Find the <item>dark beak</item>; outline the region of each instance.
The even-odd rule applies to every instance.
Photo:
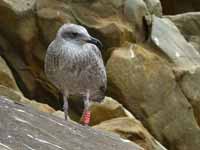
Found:
[[[95,45],[101,50],[103,48],[103,44],[97,39],[92,37],[91,36],[89,40],[86,41],[89,43],[91,43]]]

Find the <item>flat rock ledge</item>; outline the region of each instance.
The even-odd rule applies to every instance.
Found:
[[[125,150],[143,150],[140,147],[132,142],[122,139],[117,135],[104,132],[84,126],[71,122],[67,122],[61,119],[49,114],[43,113],[33,109],[30,107],[19,104],[16,104],[9,100],[3,97],[0,97],[0,149],[3,150],[64,150]]]

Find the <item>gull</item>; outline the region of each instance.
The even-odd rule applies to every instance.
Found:
[[[63,107],[66,121],[68,117],[68,97],[71,95],[77,96],[81,96],[84,102],[83,121],[84,125],[88,125],[90,121],[90,116],[91,114],[89,110],[90,102],[93,101],[101,102],[104,99],[107,86],[107,78],[104,64],[100,50],[98,50],[102,48],[102,43],[97,39],[91,36],[86,29],[82,26],[74,24],[64,24],[58,30],[55,38],[48,47],[45,58],[45,65],[44,67],[47,78],[60,90],[63,96],[64,103]]]

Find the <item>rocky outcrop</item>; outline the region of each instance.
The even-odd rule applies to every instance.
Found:
[[[200,20],[200,13],[198,12],[192,12],[188,13],[180,14],[172,16],[167,16],[177,27],[181,32],[187,41],[191,44],[200,52]]]
[[[27,105],[37,110],[42,112],[51,113],[55,112],[55,110],[51,107],[49,105],[37,102],[33,100],[30,100],[26,98],[22,95],[23,94],[19,92],[12,89],[6,87],[2,85],[0,85],[0,96],[4,96],[3,97],[11,99],[13,102],[21,104]]]
[[[94,127],[94,128],[108,131],[113,132],[118,134],[123,138],[127,139],[136,143],[142,147],[145,149],[143,150],[167,150],[157,142],[148,132],[139,121],[134,118],[125,117],[121,117],[121,118],[112,119],[107,121],[105,121],[95,126]]]
[[[90,125],[95,125],[100,123],[106,120],[109,120],[114,118],[123,117],[129,117],[134,118],[132,114],[125,109],[120,103],[109,97],[105,97],[105,99],[100,103],[94,103],[90,106],[89,110],[91,111],[92,117],[91,115],[91,120]]]
[[[200,131],[193,114],[193,110],[190,104],[186,98],[177,84],[172,70],[168,64],[160,57],[153,53],[141,47],[136,45],[129,44],[117,49],[113,52],[111,57],[108,61],[107,66],[107,71],[109,84],[108,89],[111,95],[112,95],[117,99],[140,120],[150,131],[154,136],[171,150],[175,150],[190,149],[197,150],[200,148],[200,144],[198,140],[196,141],[192,139],[200,139]]]
[[[98,1],[76,1],[66,1],[46,0],[42,1],[30,0],[19,0],[19,2],[11,0],[2,0],[0,3],[0,13],[2,14],[0,17],[0,35],[2,35],[0,47],[4,50],[4,57],[15,73],[18,78],[18,83],[24,94],[31,99],[37,99],[42,102],[46,102],[57,109],[61,107],[58,101],[58,91],[50,84],[47,81],[43,71],[43,62],[47,46],[52,40],[55,35],[55,33],[60,25],[64,23],[71,22],[81,24],[87,27],[91,34],[100,39],[104,45],[104,49],[103,53],[105,60],[109,57],[110,53],[114,47],[119,46],[126,41],[136,41],[143,42],[146,38],[145,27],[143,23],[143,17],[150,12],[156,14],[159,8],[157,6],[158,3],[155,1],[151,3],[149,1],[135,0],[109,1],[102,0]]]
[[[161,18],[162,14],[162,8],[160,0],[144,0],[144,2],[145,2],[150,13],[156,15],[156,16],[160,16]]]
[[[163,18],[162,19],[155,16],[153,16],[152,28],[151,33],[151,39],[154,43],[163,53],[169,57],[170,61],[172,61],[176,67],[186,70],[193,69],[200,66],[200,54],[192,45],[187,42],[178,29],[169,19]]]
[[[36,0],[24,0],[16,1],[10,0],[6,1],[2,0],[4,1],[0,1],[0,13],[2,14],[0,17],[0,46],[3,52],[1,53],[15,74],[19,87],[23,90],[24,95],[32,99],[36,98],[42,102],[44,102],[43,100],[49,104],[55,107],[57,102],[55,97],[57,97],[55,89],[48,86],[44,81],[45,77],[43,71],[43,61],[45,53],[45,47],[42,43],[39,34],[39,28],[38,30],[35,14]],[[47,99],[54,99],[50,101]]]
[[[128,142],[118,137],[118,136],[106,133],[76,124],[69,122],[63,120],[53,116],[38,112],[28,107],[23,106],[14,104],[10,101],[1,97],[0,100],[0,120],[1,124],[0,128],[1,132],[0,141],[0,149],[40,149],[47,150],[64,149],[77,150],[81,149],[94,150],[94,149],[99,150],[143,150],[139,146],[131,142]]]
[[[7,65],[7,64],[4,59],[0,56],[0,85],[3,85],[7,87],[7,88],[11,88],[12,89],[20,92],[19,88],[18,87],[14,78],[10,69]]]
[[[189,0],[191,1],[185,0],[161,0],[161,1],[163,8],[164,14],[177,14],[181,13],[190,12],[200,11],[200,1],[198,0]]]
[[[21,91],[18,87],[11,71],[4,59],[1,56],[0,59],[0,96],[3,96],[8,98],[12,100],[17,103],[21,103],[26,104],[38,110],[43,112],[47,112],[51,113],[55,111],[55,110],[46,104],[39,103],[33,100],[32,101],[24,97],[23,93]]]
[[[194,113],[197,121],[200,127],[200,114],[199,116],[200,112],[200,86],[199,88],[200,82],[200,68],[198,68],[192,72],[185,72],[181,79],[179,80],[180,86],[184,94],[187,98],[193,107]]]
[[[124,136],[127,130],[121,127],[126,126],[125,122],[131,122],[130,135],[138,140],[143,142],[143,147],[151,149],[156,148],[149,135],[144,128],[137,123],[127,109],[148,129],[151,134],[170,150],[200,150],[199,115],[199,68],[198,70],[199,60],[198,51],[200,51],[199,13],[197,12],[162,17],[162,8],[159,0],[66,0],[0,0],[0,7],[0,95],[8,98],[21,105],[29,105],[30,110],[33,107],[40,111],[47,112],[63,118],[62,106],[62,102],[59,98],[59,91],[47,81],[46,77],[43,71],[43,61],[47,47],[54,37],[57,30],[63,23],[73,22],[85,26],[92,35],[102,41],[104,46],[102,53],[107,67],[108,77],[108,91],[106,95],[115,98],[119,103],[108,97],[100,104],[94,103],[90,109],[92,112],[91,125],[104,126],[108,126],[114,132],[118,130],[122,131],[121,136]],[[190,10],[194,11],[199,10],[199,0],[184,1],[161,0],[164,9],[164,13],[173,14]],[[82,104],[70,101],[70,118],[79,122]],[[74,135],[80,133],[77,125],[77,130],[69,132],[63,128],[64,132],[70,133]],[[135,130],[134,126],[140,126],[139,130]],[[117,122],[120,126],[112,126]],[[80,126],[80,131],[82,134],[82,126]],[[50,144],[55,139],[50,139]],[[124,116],[127,119],[119,119]],[[36,144],[32,147],[37,149]],[[132,119],[126,117],[130,115]],[[26,137],[29,141],[31,137]],[[43,144],[48,147],[48,143]],[[52,144],[52,148],[57,149]],[[7,121],[6,118],[1,118]],[[67,138],[67,135],[62,136]]]

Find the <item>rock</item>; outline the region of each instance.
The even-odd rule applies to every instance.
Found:
[[[1,24],[0,25],[0,30],[1,34],[0,41],[0,46],[2,49],[2,54],[6,60],[6,61],[11,68],[14,73],[20,88],[26,96],[32,99],[36,98],[39,100],[50,99],[49,104],[56,106],[56,101],[51,99],[56,99],[56,94],[51,92],[46,86],[45,90],[45,84],[41,81],[46,77],[42,74],[43,66],[42,62],[44,58],[44,54],[45,50],[41,43],[42,40],[39,37],[39,33],[36,22],[35,15],[35,10],[36,0],[21,0],[17,1],[11,0],[2,0],[0,3],[0,14],[1,12],[0,20]]]
[[[168,18],[174,23],[184,36],[186,40],[190,43],[200,52],[200,20],[200,12],[193,12],[189,13],[180,14],[172,16],[167,16],[167,18]]]
[[[7,65],[7,64],[4,59],[0,56],[0,85],[3,85],[14,90],[19,91],[20,91],[16,83],[11,71]]]
[[[179,81],[181,88],[184,94],[187,98],[191,104],[194,110],[194,113],[197,121],[200,126],[200,86],[199,88],[200,80],[200,68],[197,69],[193,72],[186,72]]]
[[[130,111],[134,114],[152,134],[157,139],[164,145],[171,150],[178,150],[189,149],[196,150],[200,149],[200,141],[195,139],[200,139],[200,131],[195,119],[192,108],[188,101],[181,91],[175,80],[175,78],[172,70],[166,62],[166,61],[154,53],[136,45],[128,44],[123,47],[115,49],[107,63],[108,87],[108,94],[114,96],[112,97],[118,100]]]
[[[91,1],[87,0],[87,1],[72,2],[71,5],[73,14],[78,22],[83,25],[87,27],[89,31],[102,41],[105,49],[114,47],[118,46],[125,41],[143,41],[145,38],[142,21],[143,16],[148,13],[148,11],[144,2],[140,0],[130,0],[108,1],[103,0],[97,1],[93,1],[91,5]]]
[[[4,37],[0,35],[0,48],[2,48],[2,54],[15,76],[17,83],[24,95],[30,99],[36,99],[44,103],[47,103],[57,109],[60,104],[59,104],[57,99],[58,95],[58,91],[51,85],[46,82],[43,71],[39,71],[38,74],[39,72],[38,76],[36,73],[37,71],[26,63],[22,57],[20,52],[16,51],[15,50],[15,49]]]
[[[54,112],[51,114],[62,119],[65,120],[64,112],[59,110]],[[70,117],[71,115],[72,114],[70,111],[71,114],[69,114],[70,116],[68,116],[68,120],[66,120],[74,123],[79,124],[81,123],[77,121],[74,121],[74,117],[75,116]],[[72,117],[73,119],[73,120],[71,119]],[[80,119],[80,118],[79,117],[79,119]]]
[[[162,52],[168,56],[171,61],[175,63],[176,67],[178,67],[182,69],[192,69],[196,67],[200,66],[200,55],[199,53],[191,44],[187,43],[187,42],[181,34],[177,27],[168,19],[159,18],[155,16],[154,15],[153,20],[151,35],[151,39],[154,43]]]
[[[144,26],[144,21],[143,23],[144,16],[148,15],[149,13],[147,8],[146,5],[143,0],[126,0],[124,4],[124,14],[128,21],[133,25],[135,34],[136,34],[136,42],[143,42],[146,38],[146,34]]]
[[[160,16],[161,18],[162,14],[162,8],[160,0],[144,0],[144,2],[145,2],[150,13],[156,15],[156,16]]]
[[[136,143],[142,147],[145,149],[143,150],[166,150],[163,146],[159,145],[156,141],[143,126],[139,121],[134,118],[124,117],[120,117],[122,118],[117,118],[106,121],[103,122],[95,126],[94,127],[94,128],[108,131],[113,132],[119,134],[122,138],[127,139]]]
[[[0,96],[3,96],[9,99],[10,99],[16,103],[25,104],[37,110],[42,112],[51,113],[55,112],[55,110],[46,104],[39,103],[33,100],[30,100],[26,98],[18,91],[14,91],[14,90],[9,88],[2,85],[0,85]]]
[[[133,143],[129,143],[125,142],[118,137],[110,134],[104,133],[100,131],[76,124],[69,122],[64,121],[64,120],[48,114],[41,113],[28,107],[14,104],[5,99],[0,98],[0,120],[1,124],[0,128],[1,132],[0,139],[0,148],[3,149],[44,149],[53,150],[57,149],[76,150],[84,149],[91,150],[105,150],[142,150],[139,146]]]
[[[64,112],[59,110],[57,111],[56,111],[53,113],[51,114],[58,117],[62,119],[65,119]]]
[[[32,106],[31,107],[36,109],[41,112],[52,113],[56,111],[53,109],[53,108],[46,104],[39,103],[33,100],[30,101],[26,103],[28,106]]]
[[[34,48],[34,43],[37,33],[36,23],[34,17],[34,9],[36,1],[37,0],[21,0],[17,1],[13,0],[2,0],[0,3],[0,14],[1,12],[0,21],[1,22],[0,29],[1,33],[8,39],[13,42],[11,43],[20,49],[21,48],[27,50],[25,51],[24,51],[23,55],[26,54],[27,60],[28,61],[32,60],[29,52]]]
[[[191,1],[185,0],[161,0],[162,6],[163,6],[163,10],[164,14],[178,14],[187,12],[191,12],[200,11],[199,5],[200,7],[200,1],[198,0],[189,0]]]
[[[143,24],[143,16],[149,13],[145,3],[141,0],[132,0],[124,1],[126,0],[111,1],[101,0],[92,2],[88,0],[84,1],[68,1],[46,0],[39,1],[35,0],[20,0],[17,2],[14,0],[2,0],[0,3],[0,14],[1,12],[0,20],[1,24],[0,25],[0,46],[4,51],[3,55],[11,69],[15,74],[20,89],[23,91],[24,95],[30,99],[36,99],[43,103],[47,103],[57,109],[61,109],[58,94],[58,90],[48,82],[44,73],[43,70],[44,63],[43,62],[47,46],[55,36],[57,30],[61,24],[71,22],[83,25],[87,28],[92,35],[100,39],[104,45],[104,50],[102,51],[105,61],[109,57],[113,47],[119,46],[126,41],[143,41],[146,35]],[[50,26],[51,30],[48,30]]]
[[[91,120],[90,125],[95,125],[106,120],[109,120],[113,118],[121,117],[125,117],[125,116],[133,118],[135,117],[129,112],[119,103],[113,99],[109,97],[105,97],[105,99],[100,103],[94,103],[90,106],[89,110],[90,110],[92,115],[91,116]]]
[[[77,23],[71,13],[69,5],[67,5],[64,1],[48,0],[45,0],[41,1],[37,1],[36,5],[37,17],[38,25],[40,32],[41,35],[45,45],[47,47],[49,44],[55,37],[57,31],[60,26],[65,23]],[[51,25],[51,30],[49,30],[49,28]]]
[[[21,93],[18,91],[16,91],[3,85],[0,85],[0,96],[4,96],[8,98],[9,99],[10,99],[16,102],[26,102],[26,99],[24,99],[22,93]]]

